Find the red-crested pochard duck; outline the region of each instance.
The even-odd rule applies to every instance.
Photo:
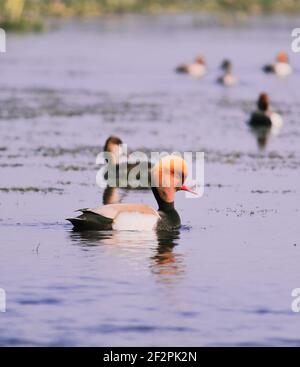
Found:
[[[263,67],[263,71],[267,73],[273,73],[279,76],[280,77],[284,77],[290,75],[293,71],[289,61],[289,58],[286,52],[282,51],[280,52],[279,52],[276,58],[276,62],[274,64],[266,65]]]
[[[257,101],[257,110],[254,112],[252,114],[249,121],[249,125],[251,128],[256,130],[260,128],[268,128],[273,135],[277,135],[282,127],[283,123],[281,116],[277,113],[273,112],[270,106],[270,102],[269,97],[267,93],[261,93]]]
[[[193,192],[190,188],[184,185],[188,172],[187,164],[181,157],[174,155],[170,155],[164,157],[157,162],[152,170],[152,190],[155,198],[158,204],[158,211],[147,205],[141,204],[110,204],[95,208],[78,210],[83,213],[75,218],[66,219],[71,222],[76,230],[133,230],[137,231],[152,230],[162,230],[171,231],[179,228],[181,224],[180,217],[174,206],[174,197],[176,192],[180,190]]]
[[[199,77],[197,78],[204,76],[206,72],[206,66],[205,59],[201,56],[199,55],[195,60],[193,63],[181,65],[177,67],[175,71],[178,73],[183,73],[188,74],[195,77]]]
[[[222,69],[224,73],[217,79],[217,82],[225,86],[232,86],[236,84],[237,84],[237,79],[232,73],[232,64],[230,60],[225,59],[222,63],[220,68]]]

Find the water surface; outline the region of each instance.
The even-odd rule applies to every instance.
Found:
[[[104,20],[61,24],[43,34],[9,35],[8,52],[0,57],[0,164],[1,252],[0,285],[7,292],[7,312],[0,314],[0,345],[141,346],[259,345],[299,345],[300,316],[291,312],[291,290],[299,286],[300,245],[299,241],[300,93],[299,54],[290,55],[297,73],[291,78],[281,80],[260,73],[261,65],[272,60],[279,49],[290,49],[290,33],[296,19],[272,19],[251,24],[224,26],[189,16],[171,17],[146,17],[131,16]],[[173,235],[135,232],[74,233],[66,220],[78,208],[101,204],[103,191],[94,184],[97,171],[95,160],[109,134],[119,135],[132,150],[155,151],[205,151],[205,195],[197,200],[186,199],[183,193],[178,193],[176,203],[183,222],[183,229]],[[260,91],[269,91],[275,109],[283,115],[284,127],[280,135],[270,139],[264,152],[258,150],[256,140],[244,125]],[[177,64],[192,58],[202,52],[207,60],[209,73],[202,81],[172,73]],[[215,84],[219,65],[224,57],[231,57],[240,85],[228,90]],[[119,194],[122,202],[140,202],[156,206],[150,191],[121,190]]]

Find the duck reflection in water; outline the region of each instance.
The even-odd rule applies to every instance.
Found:
[[[180,280],[185,273],[184,256],[174,251],[180,240],[180,231],[175,231],[171,232],[165,231],[147,231],[143,232],[129,231],[77,231],[71,230],[70,237],[73,243],[87,248],[91,246],[108,246],[109,251],[115,256],[126,257],[133,267],[138,264],[140,266],[144,261],[148,259],[148,267],[153,275],[154,273],[160,283],[171,284]]]
[[[266,149],[271,133],[271,127],[266,126],[264,127],[250,127],[252,133],[255,137],[257,141],[257,145],[260,151],[261,150],[262,151]]]
[[[178,245],[180,238],[180,231],[175,231],[171,233],[169,232],[158,232],[157,235],[158,245],[154,254],[151,259],[152,261],[150,267],[151,271],[156,274],[161,282],[168,283],[172,283],[178,280],[185,274],[184,259],[183,255],[174,251],[174,248]]]

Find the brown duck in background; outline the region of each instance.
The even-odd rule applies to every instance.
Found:
[[[248,123],[249,126],[256,137],[258,145],[260,149],[264,149],[268,141],[269,135],[278,135],[282,127],[283,123],[282,119],[280,115],[272,111],[270,107],[270,102],[269,97],[267,93],[261,93],[257,101],[257,111],[253,112]]]
[[[189,64],[184,64],[179,66],[174,70],[178,73],[181,73],[188,74],[192,76],[200,78],[206,74],[206,65],[205,60],[200,54],[195,60],[194,62]]]
[[[144,188],[142,187],[134,187],[130,185],[130,181],[128,184],[128,179],[131,171],[138,166],[141,162],[133,162],[131,163],[127,161],[127,156],[122,148],[123,142],[119,137],[111,136],[106,140],[103,151],[110,153],[111,163],[115,166],[113,172],[112,171],[109,177],[108,172],[105,173],[104,178],[107,182],[108,187]],[[144,168],[147,170],[146,174],[148,178],[145,189],[149,186],[151,175],[151,170],[152,166],[151,162],[142,162]],[[139,180],[141,178],[138,173],[135,179]],[[121,182],[123,178],[126,182]]]
[[[265,65],[262,70],[266,73],[271,73],[275,74],[280,77],[285,77],[291,74],[293,70],[290,64],[289,59],[289,58],[286,52],[283,51],[279,52],[276,58],[276,60],[274,64]]]
[[[218,83],[223,85],[226,86],[231,86],[236,85],[238,81],[236,77],[233,75],[232,70],[232,64],[230,60],[226,59],[225,59],[221,65],[220,69],[224,72],[217,80]]]

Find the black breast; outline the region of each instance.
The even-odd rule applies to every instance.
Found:
[[[180,217],[174,206],[174,202],[170,203],[163,201],[160,197],[156,188],[152,188],[152,190],[159,207],[158,210],[159,213],[161,218],[158,222],[157,225],[157,230],[166,231],[170,231],[178,229],[181,225],[181,222]]]
[[[159,213],[161,217],[157,224],[157,230],[160,231],[172,231],[178,229],[181,225],[181,221],[178,212],[174,209],[168,212],[164,211],[160,211],[159,209]]]
[[[270,118],[266,115],[264,113],[258,112],[254,112],[251,117],[249,123],[250,127],[254,128],[261,127],[270,127],[272,126],[272,122]]]

